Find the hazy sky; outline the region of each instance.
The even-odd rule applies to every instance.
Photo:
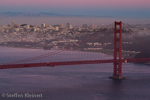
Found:
[[[0,0],[0,12],[40,12],[49,12],[63,14],[88,15],[98,15],[104,16],[123,17],[129,17],[146,18],[150,18],[150,0]]]

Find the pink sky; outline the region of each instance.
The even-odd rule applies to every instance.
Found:
[[[0,12],[32,12],[36,13],[41,12],[48,12],[61,14],[65,14],[82,15],[93,15],[108,16],[112,16],[116,17],[120,16],[123,17],[127,16],[134,17],[141,17],[145,16],[146,18],[150,18],[150,0],[0,0]]]
[[[45,6],[49,7],[48,6],[58,7],[56,6],[63,7],[87,7],[85,8],[91,7],[89,8],[94,7],[109,7],[113,8],[114,6],[114,8],[118,7],[129,8],[127,7],[134,8],[150,8],[150,0],[1,0],[0,3],[1,1],[0,5],[7,6],[27,6],[25,7],[31,6],[40,7]]]

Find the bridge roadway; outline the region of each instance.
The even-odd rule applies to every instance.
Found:
[[[115,63],[119,62],[119,60],[115,60],[111,59],[112,60],[96,60],[82,61],[76,61],[62,62],[52,62],[38,63],[33,63],[19,64],[14,64],[0,65],[0,69],[5,69],[18,68],[22,68],[37,67],[41,67],[48,66],[52,67],[56,66],[69,65],[74,65],[87,64],[91,64],[106,63]],[[150,58],[145,58],[141,59],[122,59],[121,61],[124,63],[140,62],[149,62],[150,60]]]

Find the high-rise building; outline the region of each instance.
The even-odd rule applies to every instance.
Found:
[[[27,24],[26,26],[28,30],[30,27],[31,26]]]
[[[63,28],[63,24],[61,24],[60,28]]]
[[[73,28],[71,24],[69,28],[72,29]]]
[[[98,28],[97,24],[96,26],[95,24],[94,28]]]
[[[12,21],[12,26],[16,25],[15,24],[15,21]]]
[[[81,28],[87,28],[87,24],[83,24],[83,27]]]
[[[95,27],[94,23],[91,23],[91,29],[94,29]]]
[[[70,23],[67,23],[66,26],[67,29],[70,29]]]
[[[59,29],[59,27],[56,27],[56,31],[60,30]]]
[[[41,27],[45,27],[45,23],[43,23],[42,22]]]
[[[33,28],[33,31],[36,32],[37,30],[37,28]]]

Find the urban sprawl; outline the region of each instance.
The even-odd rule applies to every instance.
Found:
[[[72,27],[71,23],[66,23],[65,27],[63,24],[57,25],[45,25],[45,23],[41,24],[40,26],[38,25],[19,24],[15,24],[15,21],[12,21],[12,23],[6,26],[7,25],[1,25],[0,28],[0,44],[1,46],[14,47],[34,48],[53,49],[57,49],[76,50],[87,50],[91,51],[96,50],[94,51],[101,50],[102,53],[104,49],[105,50],[108,50],[113,51],[113,36],[114,30],[113,28],[108,31],[107,32],[108,28],[104,28],[107,26],[101,25],[96,25],[93,23],[89,24],[91,25],[84,24],[81,26],[76,26]],[[123,40],[124,38],[124,37],[130,39],[132,35],[127,35],[128,33],[132,31],[136,32],[139,36],[149,36],[150,24],[146,25],[147,24],[137,24],[133,25],[127,24],[125,25],[131,29],[126,28],[122,29],[123,35]],[[124,46],[125,45],[133,45],[133,42],[131,38],[131,41],[123,41]],[[132,52],[130,53],[137,52],[137,53],[141,50],[136,50],[132,51],[125,48],[122,49],[126,52]],[[90,39],[94,34],[98,34],[92,39]],[[105,34],[100,34],[97,32],[105,32]],[[109,40],[105,38],[109,36]],[[88,39],[89,38],[89,40],[85,40]]]

